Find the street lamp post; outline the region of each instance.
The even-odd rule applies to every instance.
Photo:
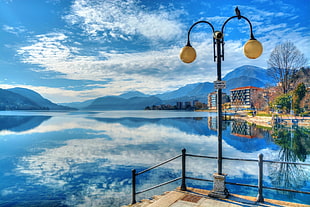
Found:
[[[193,24],[190,28],[188,32],[188,37],[186,46],[181,49],[180,55],[180,59],[185,63],[189,63],[193,62],[196,58],[196,53],[195,49],[191,46],[190,41],[190,33],[194,26],[201,23],[206,23],[211,27],[213,35],[213,47],[214,59],[217,63],[217,81],[215,81],[215,84],[219,84],[223,83],[221,77],[221,61],[224,60],[224,28],[227,23],[232,19],[236,18],[243,19],[247,21],[250,27],[250,38],[244,46],[243,50],[245,56],[251,59],[255,59],[259,57],[262,53],[263,49],[261,43],[255,39],[253,34],[251,22],[245,17],[240,14],[238,7],[235,8],[236,15],[231,17],[226,20],[222,26],[221,31],[215,31],[213,26],[210,22],[206,21],[199,21]],[[217,158],[218,162],[218,166],[217,173],[214,174],[214,180],[213,189],[210,195],[214,197],[219,197],[223,198],[228,196],[228,192],[225,186],[225,180],[226,174],[222,174],[222,87],[223,89],[225,84],[221,86],[217,86],[217,114],[218,112],[217,121],[218,147],[218,154]]]

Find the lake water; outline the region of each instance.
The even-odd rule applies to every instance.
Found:
[[[205,112],[146,111],[76,111],[72,112],[0,112],[0,206],[105,206],[109,207],[125,205],[131,203],[131,170],[134,168],[140,171],[180,154],[182,149],[186,147],[187,153],[200,155],[217,156],[217,145],[216,114]],[[265,160],[288,161],[310,163],[310,129],[294,127],[284,128],[276,128],[271,131],[249,125],[243,122],[225,121],[223,125],[223,157],[258,159],[258,154],[263,153]],[[264,186],[287,188],[310,192],[310,166],[285,165],[266,163],[264,167]],[[223,160],[223,172],[228,174],[227,181],[257,185],[257,162],[244,162]],[[154,185],[179,177],[181,172],[181,161],[178,159],[144,175],[139,176],[137,182],[138,191],[147,187]],[[210,159],[187,158],[187,176],[212,180],[212,176],[217,170],[217,161]],[[310,195],[269,190],[264,190],[264,197],[296,202],[310,204]],[[258,191],[254,188],[231,185],[227,185],[228,190],[233,193],[256,196]],[[137,199],[148,198],[152,195],[175,189],[180,183],[179,181],[149,192],[139,195]],[[187,186],[212,190],[212,183],[187,180]]]

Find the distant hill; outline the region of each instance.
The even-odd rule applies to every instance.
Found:
[[[227,85],[226,89],[223,89],[223,93],[224,92],[228,94],[230,93],[230,90],[235,88],[247,86],[253,86],[262,88],[265,87],[266,84],[258,79],[250,77],[245,76],[241,76],[239,77],[230,79],[226,81],[226,85]]]
[[[196,83],[192,84],[189,84],[174,91],[168,92],[161,94],[155,96],[163,100],[175,99],[178,98],[185,96],[186,96],[191,93],[191,91],[195,89],[199,84],[200,83]]]
[[[224,76],[223,80],[228,80],[234,78],[240,77],[241,76],[245,76],[255,78],[259,80],[264,81],[271,82],[271,78],[268,76],[267,71],[267,70],[256,66],[248,65],[244,65],[233,70]]]
[[[222,91],[229,93],[231,89],[248,86],[253,86],[263,88],[272,85],[272,78],[267,74],[267,70],[265,69],[254,66],[249,65],[245,65],[235,69],[229,73],[225,75],[226,76],[222,79],[226,81],[227,88]]]
[[[235,69],[227,74],[223,79],[226,83],[226,89],[223,89],[223,92],[229,94],[231,89],[247,86],[264,87],[271,84],[272,82],[271,78],[267,75],[267,70],[254,66],[246,65]],[[213,81],[212,83],[208,82],[200,83],[188,84],[181,88],[174,91],[161,94],[155,95],[165,101],[163,103],[170,103],[178,101],[187,101],[198,100],[206,103],[208,94],[215,91]]]
[[[107,96],[105,97],[97,98],[87,107],[84,109],[101,110],[142,110],[147,106],[149,106],[161,104],[162,101],[158,98],[154,96],[146,97],[134,97],[127,99],[115,96]]]
[[[81,102],[64,103],[60,103],[60,105],[61,105],[73,108],[80,109],[88,107],[95,99],[90,99],[92,100],[89,100]]]
[[[147,95],[141,92],[137,91],[132,91],[119,95],[119,97],[127,99],[135,97],[148,97],[151,95]]]
[[[69,107],[63,106],[53,103],[50,101],[42,97],[41,95],[34,91],[29,89],[23,88],[14,88],[10,89],[0,89],[0,110],[67,110],[74,109]]]
[[[90,106],[95,108],[98,106],[93,106],[93,102],[95,101],[98,102],[98,99],[106,98],[105,99],[105,108],[107,104],[110,101],[120,104],[125,103],[126,101],[126,99],[128,99],[136,97],[147,97],[151,96],[138,91],[130,91],[117,96],[107,96],[103,97],[95,99],[93,99],[81,102],[63,103],[60,104],[62,105],[79,109],[88,109],[89,107]],[[117,99],[118,97],[123,99]],[[95,103],[94,103],[95,105],[97,104]],[[117,102],[119,101],[120,103]]]
[[[23,96],[13,92],[7,90],[1,89],[0,90],[0,110],[38,110],[47,109],[45,108],[40,106],[33,101]]]

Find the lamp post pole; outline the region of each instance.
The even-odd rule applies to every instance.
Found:
[[[220,87],[217,92],[217,114],[218,112],[217,121],[217,125],[218,143],[218,151],[217,149],[218,155],[218,169],[217,171],[219,175],[222,175],[222,90]],[[217,54],[216,58],[217,62],[217,81],[221,81],[221,41],[220,39],[216,39],[216,46]]]
[[[195,49],[191,46],[190,41],[190,33],[194,26],[201,23],[206,23],[211,27],[213,34],[213,47],[214,59],[217,63],[217,80],[215,84],[220,84],[216,87],[217,91],[217,114],[218,112],[217,121],[218,147],[218,154],[217,158],[218,162],[218,166],[217,173],[213,174],[214,180],[213,185],[213,189],[209,195],[215,197],[222,198],[226,198],[228,195],[228,191],[225,186],[225,182],[226,174],[222,174],[222,90],[223,86],[218,86],[222,83],[221,74],[221,61],[224,60],[224,28],[227,22],[234,18],[243,19],[247,21],[250,27],[250,39],[244,46],[244,55],[251,59],[255,59],[259,57],[262,53],[263,49],[261,43],[255,39],[253,34],[251,22],[245,17],[240,15],[240,11],[237,6],[235,10],[236,15],[231,17],[226,20],[222,26],[221,31],[215,31],[213,26],[210,22],[206,21],[199,21],[193,24],[190,28],[188,32],[188,38],[186,46],[182,48],[180,54],[180,58],[183,62],[188,63],[193,62],[196,58],[196,53]]]

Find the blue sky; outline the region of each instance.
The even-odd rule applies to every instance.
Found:
[[[213,61],[212,33],[210,27],[206,24],[193,28],[191,35],[191,42],[197,53],[196,62],[189,64],[182,63],[179,59],[179,51],[186,44],[188,28],[195,22],[201,20],[206,20],[213,24],[215,30],[219,30],[226,19],[235,15],[234,8],[238,6],[242,15],[248,18],[252,24],[255,37],[263,44],[264,51],[261,57],[255,60],[247,59],[242,53],[243,46],[249,38],[249,25],[243,20],[234,19],[227,23],[224,30],[225,42],[225,60],[222,64],[222,76],[240,66],[248,64],[267,68],[267,61],[275,45],[291,40],[310,61],[310,35],[309,31],[310,19],[310,4],[308,0],[224,0],[220,1],[198,0],[57,0],[0,0],[0,88],[25,87],[36,91],[54,102],[58,103],[82,101],[108,95],[118,95],[129,91],[136,90],[148,94],[156,94],[177,89],[187,84],[207,81],[212,82],[216,79],[216,65]]]

